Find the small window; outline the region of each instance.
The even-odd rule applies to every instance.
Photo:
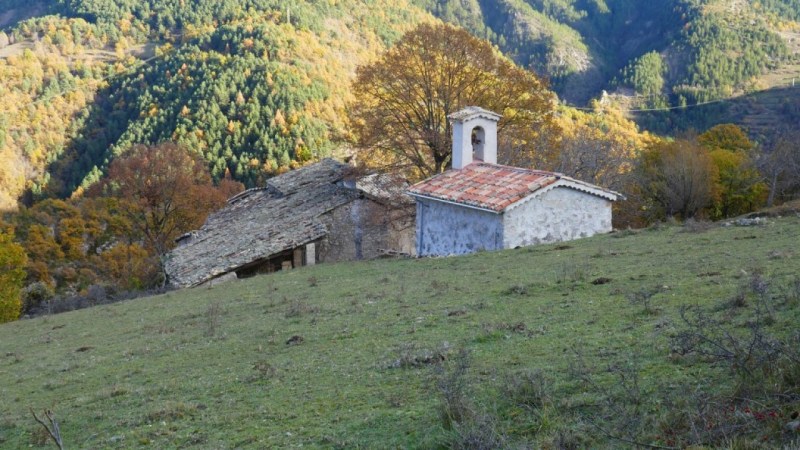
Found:
[[[471,133],[471,140],[473,148],[473,160],[477,160],[484,161],[485,130],[482,127],[478,126],[473,129]]]

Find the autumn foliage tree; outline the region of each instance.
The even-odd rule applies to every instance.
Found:
[[[399,168],[413,178],[422,178],[444,171],[450,163],[452,132],[447,116],[466,106],[475,105],[500,113],[503,117],[499,124],[500,137],[510,138],[501,143],[500,156],[514,148],[530,148],[545,128],[552,124],[553,96],[545,82],[534,74],[519,67],[501,55],[486,41],[474,37],[465,30],[444,24],[423,24],[406,34],[375,63],[359,68],[353,87],[355,97],[350,117],[360,155],[368,165]]]
[[[23,248],[18,244],[14,242],[11,234],[0,230],[0,323],[16,320],[19,317],[22,307],[20,296],[21,289],[25,278],[25,273],[24,269],[27,259]]]
[[[87,197],[66,200],[48,199],[38,202],[30,207],[21,207],[19,211],[7,216],[16,228],[16,240],[24,249],[29,258],[26,268],[28,285],[43,284],[58,294],[82,292],[93,284],[112,286],[124,290],[136,289],[148,286],[151,280],[157,279],[157,267],[152,258],[139,244],[141,240],[120,208],[120,201],[112,197],[91,198]],[[120,258],[117,249],[119,247],[138,247],[139,260],[130,257]],[[114,268],[123,266],[129,269],[124,276],[115,277]]]
[[[667,142],[658,142],[651,145],[642,153],[637,169],[637,174],[642,193],[648,200],[649,206],[647,210],[652,219],[676,216],[685,219],[701,216],[705,211],[719,196],[717,189],[718,170],[708,151],[698,143],[696,137],[687,137]]]
[[[731,217],[749,212],[764,204],[767,198],[768,188],[756,165],[757,156],[754,144],[749,139],[743,130],[734,124],[722,124],[713,127],[697,137],[698,142],[709,151],[709,154],[717,168],[718,176],[716,181],[719,194],[712,207],[711,216],[715,218]]]
[[[557,119],[561,132],[558,145],[554,147],[552,152],[537,152],[533,166],[539,168],[558,172],[611,189],[622,191],[627,188],[628,176],[641,150],[658,140],[647,132],[640,132],[636,124],[623,116],[620,111],[613,109],[606,109],[595,103],[593,112],[584,112],[569,108],[563,108]]]
[[[640,131],[636,124],[625,117],[621,111],[593,102],[593,111],[585,112],[562,106],[556,119],[561,131],[556,145],[549,147],[549,151],[538,151],[533,154],[534,160],[529,164],[518,164],[558,172],[620,192],[626,197],[624,201],[614,202],[614,226],[619,228],[644,226],[649,222],[642,214],[643,199],[640,194],[633,169],[636,165],[642,151],[659,140],[656,136]]]
[[[153,146],[137,145],[129,150],[125,156],[114,160],[110,165],[108,178],[100,189],[106,194],[119,198],[121,210],[144,240],[145,248],[160,256],[173,247],[174,240],[181,234],[201,226],[209,212],[222,206],[227,199],[226,193],[214,186],[203,158],[176,144],[167,142]]]
[[[208,212],[242,189],[243,185],[225,176],[216,187],[212,184],[204,160],[173,144],[163,144],[155,147],[134,147],[127,155],[112,162],[110,169],[111,175],[81,196],[65,199],[46,199],[6,215],[10,228],[16,229],[15,240],[24,249],[28,263],[22,266],[27,274],[25,292],[35,292],[38,287],[51,290],[58,302],[61,297],[86,294],[92,286],[101,286],[108,292],[129,291],[152,287],[164,279],[158,259],[172,244],[174,237],[201,224]],[[36,307],[35,303],[27,302],[26,307]]]

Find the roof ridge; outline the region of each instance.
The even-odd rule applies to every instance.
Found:
[[[558,178],[566,177],[563,173],[550,171],[539,169],[533,169],[515,166],[513,166],[495,163],[489,163],[481,161],[475,161],[464,168],[468,168],[473,165],[479,165],[491,167],[497,167],[518,172],[533,173],[531,174],[544,175],[555,176]]]

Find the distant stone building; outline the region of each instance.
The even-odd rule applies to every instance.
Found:
[[[269,179],[265,187],[247,190],[229,199],[227,206],[211,215],[201,229],[187,234],[178,239],[178,246],[165,259],[165,268],[170,284],[177,287],[195,286],[214,280],[249,276],[324,262],[375,258],[384,254],[414,253],[414,234],[413,201],[403,193],[404,186],[384,175],[371,175],[352,180],[347,179],[348,166],[330,159],[325,160]]]
[[[622,196],[618,193],[556,173],[497,165],[497,123],[500,118],[498,114],[476,107],[469,107],[449,116],[453,126],[453,144],[452,169],[412,186],[408,192],[417,201],[416,228],[416,251],[419,256],[464,254],[482,250],[494,250],[576,239],[612,231],[612,203]]]

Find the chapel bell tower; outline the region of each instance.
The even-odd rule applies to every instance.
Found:
[[[498,114],[476,106],[469,106],[448,116],[452,125],[452,169],[461,169],[475,161],[480,161],[493,164],[497,164],[497,123],[502,116]]]

